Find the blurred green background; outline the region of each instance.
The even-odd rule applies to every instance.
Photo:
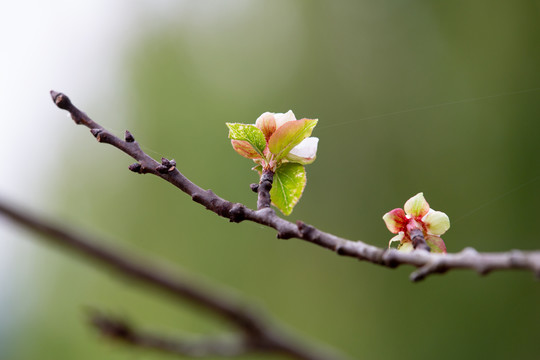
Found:
[[[92,88],[63,77],[61,90],[92,117],[121,136],[127,127],[151,156],[175,158],[181,171],[193,181],[227,199],[255,206],[256,198],[247,185],[257,180],[250,161],[237,155],[230,146],[225,122],[253,123],[260,113],[294,111],[297,116],[320,119],[313,135],[320,138],[318,159],[307,167],[308,187],[289,220],[301,220],[338,235],[385,247],[392,236],[383,224],[382,215],[422,190],[433,208],[448,213],[453,227],[443,237],[450,253],[471,245],[482,252],[540,248],[539,220],[540,184],[540,1],[209,1],[121,2],[114,15],[73,10],[69,16],[84,18],[96,28],[132,19],[123,29],[128,39],[109,33],[119,50],[112,80],[107,61],[94,64],[90,55],[74,73],[93,72]],[[40,193],[39,201],[26,200],[26,207],[71,226],[102,237],[125,249],[147,255],[173,269],[177,268],[259,304],[288,328],[353,358],[400,359],[436,358],[441,359],[537,359],[540,352],[540,285],[529,272],[497,272],[483,278],[470,271],[454,271],[413,285],[409,280],[410,266],[393,270],[345,258],[299,240],[276,240],[275,232],[252,223],[231,224],[207,211],[166,182],[126,171],[131,160],[112,148],[97,144],[84,128],[73,126],[41,91],[25,101],[46,103],[46,119],[35,122],[29,131],[38,133],[49,126],[63,134],[43,139],[43,147],[32,149],[36,160],[49,147],[59,148],[58,154],[28,187]],[[125,318],[142,327],[171,335],[199,335],[220,333],[227,327],[190,306],[182,306],[16,230],[13,241],[24,235],[31,240],[11,269],[14,273],[33,270],[15,285],[3,284],[5,301],[0,312],[0,359],[161,359],[167,356],[130,349],[103,340],[86,325],[85,309],[88,305]],[[47,23],[62,23],[62,16],[49,12]],[[3,169],[2,178],[16,176]],[[77,31],[94,32],[91,26]]]

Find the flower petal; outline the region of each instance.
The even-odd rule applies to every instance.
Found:
[[[447,250],[444,241],[438,236],[433,235],[429,235],[425,237],[426,242],[431,249],[432,254],[433,253],[447,253]]]
[[[395,242],[401,242],[404,237],[404,232],[400,232],[399,234],[395,236],[390,239],[388,247],[391,248],[392,248],[392,243]],[[399,244],[398,245],[399,247]]]
[[[315,160],[316,156],[317,148],[319,139],[315,137],[310,137],[305,139],[299,144],[291,149],[291,151],[286,155],[285,159],[291,162],[296,162],[302,164],[310,164]]]
[[[266,139],[268,140],[269,137],[274,133],[277,128],[276,122],[275,118],[274,113],[266,112],[257,118],[255,125],[258,128],[264,133]]]
[[[404,208],[405,212],[413,217],[417,218],[421,218],[428,213],[429,209],[429,205],[425,199],[422,192],[421,192],[411,198],[405,203]]]
[[[291,121],[295,121],[297,120],[292,110],[287,111],[289,112],[283,113],[275,113],[274,116],[276,123],[276,129],[280,127],[286,123],[287,122]]]
[[[402,252],[412,252],[414,249],[413,245],[411,241],[404,241],[406,242],[402,242],[398,247],[398,250]]]
[[[386,225],[390,232],[396,234],[405,230],[406,225],[409,219],[407,219],[404,210],[400,208],[396,208],[389,212],[384,215],[383,219]]]
[[[444,212],[431,210],[422,218],[422,221],[425,225],[428,233],[434,235],[441,235],[445,233],[450,227],[450,221],[448,216]]]

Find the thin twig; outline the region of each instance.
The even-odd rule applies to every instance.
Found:
[[[251,342],[249,337],[233,335],[225,337],[217,337],[197,339],[187,339],[173,338],[137,330],[130,324],[124,320],[104,315],[103,313],[93,312],[90,316],[91,324],[103,335],[110,339],[127,345],[150,349],[172,354],[180,355],[186,357],[234,357],[250,353],[262,352],[266,349],[260,349],[256,343]]]
[[[224,293],[204,287],[192,281],[185,276],[173,275],[142,259],[133,257],[105,245],[105,241],[99,241],[86,235],[79,234],[32,215],[27,211],[22,211],[0,199],[0,213],[14,222],[26,228],[43,235],[53,243],[69,250],[73,251],[114,271],[119,274],[153,287],[181,300],[187,301],[223,319],[238,329],[249,341],[251,352],[255,349],[260,352],[285,354],[300,360],[324,360],[337,358],[293,340],[293,336],[280,329],[278,330],[262,312],[246,303],[236,300]]]
[[[143,152],[136,141],[123,141],[92,120],[85,114],[73,105],[66,95],[51,91],[52,99],[59,108],[69,111],[74,121],[89,128],[99,142],[107,143],[117,148],[139,162],[130,166],[131,170],[140,173],[150,173],[160,177],[186,193],[196,202],[204,206],[211,211],[234,222],[248,220],[276,229],[278,238],[284,239],[297,238],[310,242],[333,251],[342,256],[347,256],[389,267],[396,267],[403,264],[411,265],[420,269],[421,277],[417,271],[410,276],[413,281],[418,281],[431,274],[443,272],[453,269],[472,269],[483,275],[495,270],[519,269],[532,271],[540,277],[540,251],[515,251],[496,253],[480,253],[469,250],[458,253],[442,255],[424,251],[402,252],[392,249],[385,249],[373,246],[360,241],[351,241],[323,231],[299,221],[295,224],[281,218],[270,208],[265,207],[259,210],[253,210],[242,204],[230,202],[216,195],[210,190],[204,190],[190,181],[174,166],[166,168]]]
[[[422,230],[418,229],[413,229],[410,233],[410,235],[414,249],[420,250],[424,250],[430,252],[430,248],[427,243],[424,237]]]

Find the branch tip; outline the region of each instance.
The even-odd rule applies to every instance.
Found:
[[[412,273],[411,274],[409,278],[411,281],[415,283],[420,281],[424,279],[425,279],[426,275],[420,271],[416,271]]]
[[[118,340],[129,343],[133,343],[135,339],[135,335],[130,325],[126,321],[115,318],[106,317],[96,312],[91,315],[90,321],[93,326],[100,331],[102,335]]]
[[[128,169],[133,172],[138,173],[142,173],[142,165],[139,163],[134,163],[130,165],[129,165]]]
[[[256,193],[258,192],[259,184],[257,183],[253,183],[249,185],[251,190]]]
[[[56,106],[60,108],[68,111],[72,108],[72,104],[70,100],[65,94],[51,90],[50,93],[52,99]]]

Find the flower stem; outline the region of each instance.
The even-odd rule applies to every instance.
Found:
[[[271,202],[270,191],[272,187],[274,172],[270,170],[263,170],[260,180],[257,192],[258,192],[258,196],[257,207],[258,210],[270,207]]]
[[[421,229],[416,228],[411,230],[410,230],[409,234],[412,241],[412,242],[414,249],[421,249],[430,252],[431,250],[427,243],[426,242],[423,233]]]

